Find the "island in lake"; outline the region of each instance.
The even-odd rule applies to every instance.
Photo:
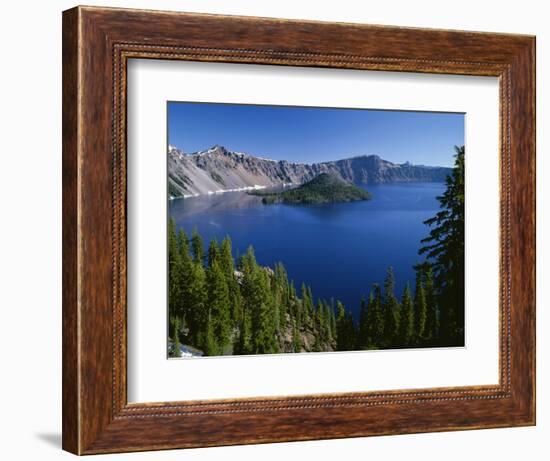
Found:
[[[274,204],[278,203],[293,204],[318,204],[350,202],[368,200],[371,198],[371,194],[364,189],[342,179],[333,174],[326,173],[322,173],[304,184],[292,189],[276,191],[267,191],[257,190],[249,192],[250,195],[254,195],[261,196],[263,204]]]

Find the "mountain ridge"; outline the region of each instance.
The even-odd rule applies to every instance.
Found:
[[[335,175],[348,182],[356,184],[369,184],[399,182],[443,182],[452,169],[445,167],[414,165],[409,163],[397,164],[383,159],[377,155],[363,155],[332,161],[307,164],[280,160],[275,160],[229,150],[223,146],[215,145],[209,149],[188,154],[172,145],[168,152],[168,177],[170,197],[184,197],[216,193],[227,191],[257,189],[291,184],[296,185],[305,183],[322,173],[329,173]]]

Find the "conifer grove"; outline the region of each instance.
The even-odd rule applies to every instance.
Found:
[[[221,242],[212,239],[207,246],[197,231],[189,235],[177,230],[173,219],[169,220],[168,245],[169,269],[169,318],[170,356],[180,357],[179,344],[190,345],[206,356],[335,351],[445,346],[460,346],[464,344],[464,147],[457,147],[453,172],[447,177],[445,193],[439,197],[440,209],[436,215],[425,222],[429,229],[428,235],[423,241],[419,253],[425,258],[415,266],[416,280],[406,284],[402,293],[396,293],[394,272],[389,266],[383,283],[366,288],[365,297],[358,300],[358,319],[353,317],[351,308],[336,300],[317,299],[308,285],[295,286],[281,262],[272,268],[259,265],[252,247],[235,261],[231,241],[227,235]]]

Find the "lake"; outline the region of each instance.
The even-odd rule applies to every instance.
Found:
[[[205,240],[205,246],[213,237],[220,241],[228,234],[233,241],[234,256],[245,253],[249,245],[253,245],[258,263],[272,268],[276,262],[282,262],[298,290],[302,282],[311,286],[314,298],[339,299],[353,312],[356,319],[361,296],[367,297],[373,283],[383,284],[387,267],[392,265],[396,279],[396,294],[399,298],[406,283],[414,290],[415,274],[412,266],[422,259],[418,254],[421,239],[428,235],[429,228],[422,223],[440,209],[436,197],[444,192],[444,183],[396,183],[364,186],[373,196],[371,201],[317,205],[263,205],[260,198],[239,192],[172,200],[169,204],[169,211],[178,228],[182,228],[190,235],[195,227]]]

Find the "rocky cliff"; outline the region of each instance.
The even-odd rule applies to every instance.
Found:
[[[397,164],[382,159],[376,155],[367,155],[328,162],[309,164],[295,163],[284,160],[277,161],[247,154],[229,151],[224,146],[215,146],[205,151],[188,154],[170,145],[168,156],[169,193],[171,197],[199,195],[224,191],[269,187],[285,184],[302,184],[323,173],[329,173],[356,184],[364,184],[398,182],[442,182],[451,171],[451,168],[414,165],[409,163]]]

